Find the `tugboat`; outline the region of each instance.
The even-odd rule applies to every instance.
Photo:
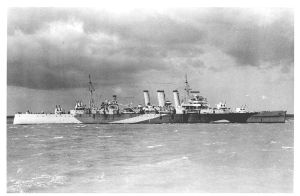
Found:
[[[158,105],[152,105],[150,101],[149,90],[143,90],[145,105],[138,105],[134,107],[131,104],[124,107],[118,103],[117,95],[113,95],[113,100],[105,100],[98,108],[94,102],[93,95],[95,90],[92,83],[90,75],[88,83],[90,96],[89,99],[89,106],[84,105],[82,101],[76,101],[74,109],[65,114],[64,110],[59,106],[56,106],[54,114],[19,113],[14,116],[14,124],[32,124],[55,123],[63,123],[108,124],[133,124],[137,123],[144,124],[181,123],[211,123],[218,122],[241,123],[284,123],[286,118],[286,111],[274,111],[252,112],[246,111],[245,106],[238,108],[234,111],[227,107],[225,102],[220,102],[215,108],[210,106],[206,98],[200,95],[200,91],[194,91],[190,88],[186,75],[185,78],[185,98],[180,102],[179,91],[177,90],[173,90],[174,104],[165,99],[165,95],[164,90],[157,90]]]

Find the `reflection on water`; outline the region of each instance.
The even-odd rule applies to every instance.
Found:
[[[283,124],[174,124],[152,125],[46,125],[19,126],[7,124],[7,149],[8,153],[7,168],[7,182],[8,192],[293,192],[293,120]]]

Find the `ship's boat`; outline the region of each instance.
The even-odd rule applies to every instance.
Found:
[[[89,89],[90,95],[89,106],[84,105],[82,101],[76,101],[74,109],[66,113],[60,106],[56,106],[54,114],[39,114],[28,112],[15,114],[14,119],[14,124],[32,124],[55,123],[77,123],[104,124],[108,123],[113,124],[151,124],[174,123],[244,123],[284,123],[286,118],[286,111],[274,111],[252,112],[246,110],[244,106],[233,111],[228,107],[227,107],[225,102],[221,102],[215,107],[210,107],[206,98],[200,95],[200,91],[192,91],[189,85],[186,76],[185,87],[185,95],[184,99],[180,101],[178,89],[173,91],[174,102],[173,106],[170,101],[166,100],[164,90],[157,90],[158,105],[156,106],[151,104],[148,90],[144,90],[144,97],[145,105],[138,105],[134,107],[130,106],[123,107],[118,103],[117,96],[113,94],[113,98],[111,101],[107,100],[101,103],[100,107],[97,107],[93,99],[93,93],[95,90],[89,75]]]

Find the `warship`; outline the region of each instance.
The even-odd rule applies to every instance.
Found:
[[[93,94],[95,91],[90,75],[88,84],[89,90],[89,104],[87,106],[80,101],[76,101],[74,109],[66,112],[59,106],[55,107],[54,113],[33,113],[29,111],[25,113],[19,113],[15,114],[13,124],[45,124],[49,123],[70,124],[74,123],[91,124],[151,124],[174,123],[284,123],[286,120],[286,111],[262,111],[258,112],[246,110],[245,106],[231,110],[231,108],[227,107],[225,102],[221,102],[215,107],[211,107],[208,103],[207,98],[200,95],[200,92],[191,89],[186,76],[185,77],[185,94],[184,99],[180,100],[179,91],[174,89],[173,94],[174,102],[166,101],[164,90],[157,90],[158,105],[153,105],[150,101],[149,90],[143,90],[144,100],[144,105],[130,106],[125,106],[118,103],[117,95],[113,95],[112,100],[106,100],[97,107],[94,101]]]

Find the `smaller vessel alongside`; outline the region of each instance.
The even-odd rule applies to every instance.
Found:
[[[246,110],[244,106],[233,111],[228,107],[227,107],[225,102],[221,102],[215,107],[211,107],[205,97],[201,96],[199,91],[192,91],[189,85],[186,76],[185,85],[185,96],[183,100],[180,100],[179,91],[175,89],[173,92],[174,104],[171,102],[165,99],[165,95],[164,90],[157,90],[158,105],[151,104],[148,90],[143,90],[145,105],[129,106],[125,106],[118,103],[117,96],[113,95],[113,100],[106,100],[98,106],[94,103],[93,95],[94,89],[90,75],[89,77],[89,89],[90,95],[88,107],[81,102],[83,101],[76,101],[74,109],[69,111],[66,113],[60,106],[56,106],[54,114],[37,114],[28,112],[15,114],[14,120],[13,124],[25,124],[64,123],[68,124],[73,123],[98,124],[151,124],[174,123],[213,123],[217,122],[240,123],[284,123],[286,119],[286,111],[273,111],[251,112]]]

